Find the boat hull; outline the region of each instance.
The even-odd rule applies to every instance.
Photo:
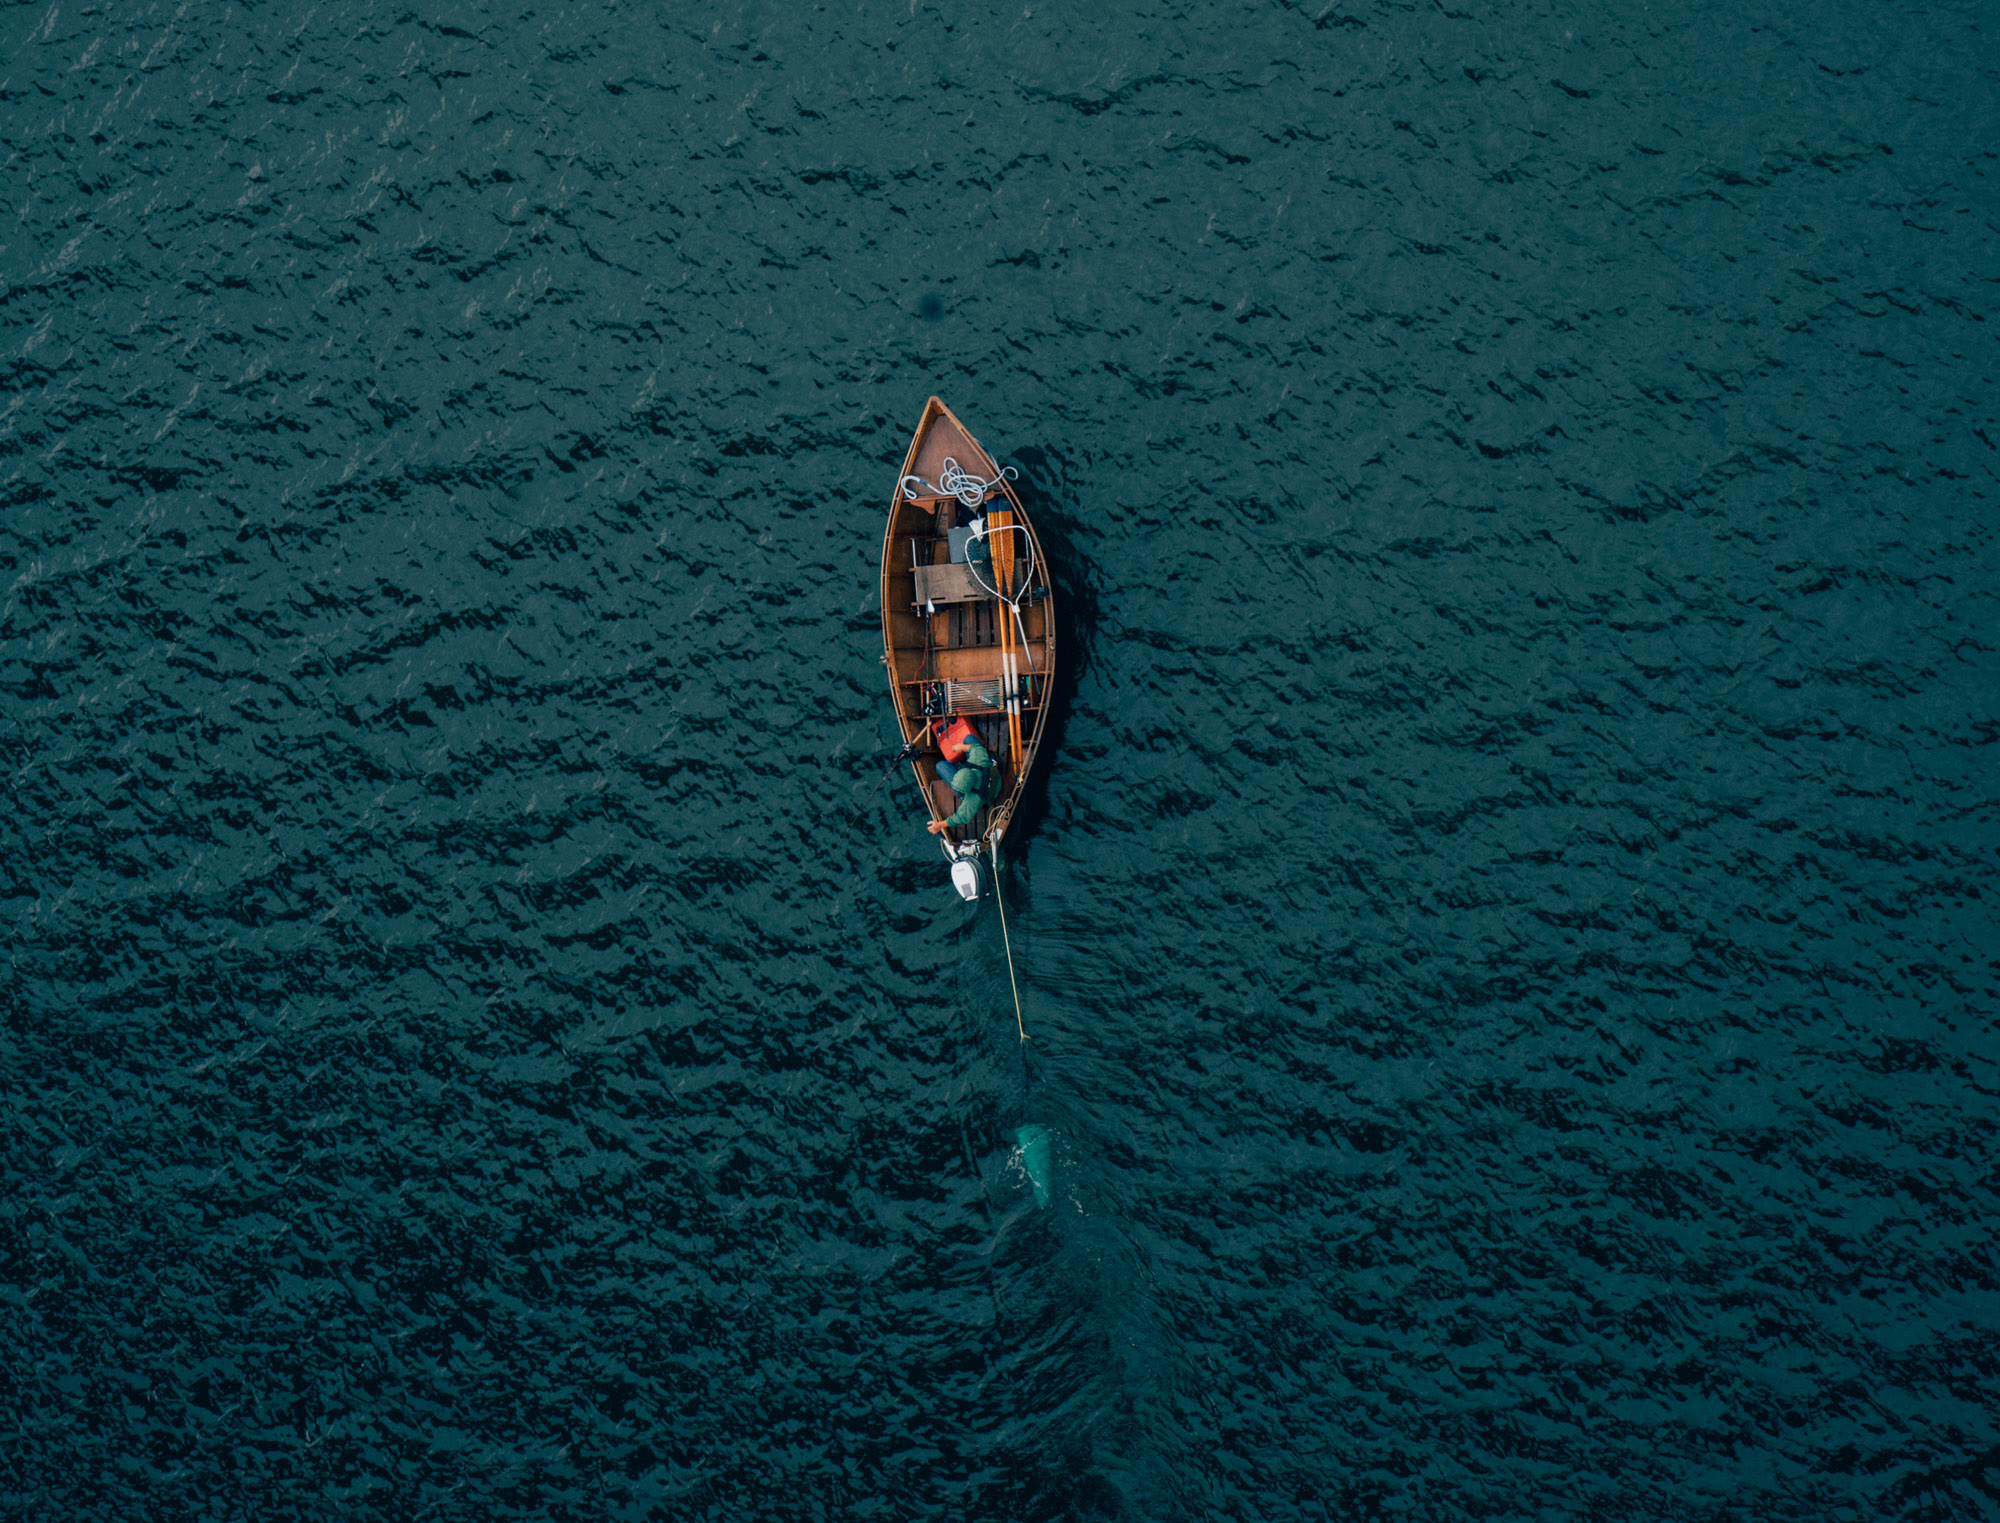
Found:
[[[937,739],[951,714],[966,716],[996,761],[997,783],[971,823],[944,833],[948,856],[985,848],[996,855],[1029,783],[1047,722],[1056,656],[1055,609],[1046,555],[1020,497],[993,458],[939,398],[931,397],[915,430],[890,502],[882,545],[881,584],[884,661],[912,778],[928,819],[940,822],[956,809],[959,798],[937,773]],[[987,487],[979,528],[957,523],[968,514],[948,486],[969,479]]]

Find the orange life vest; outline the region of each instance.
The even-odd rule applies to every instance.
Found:
[[[969,744],[979,738],[968,720],[961,716],[956,716],[939,738],[940,751],[946,760],[956,762],[964,758]]]

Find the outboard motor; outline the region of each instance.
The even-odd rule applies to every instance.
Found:
[[[951,866],[951,881],[961,898],[967,902],[975,902],[983,896],[984,884],[978,859],[979,847],[975,840],[955,848],[949,843],[945,843],[944,849]]]

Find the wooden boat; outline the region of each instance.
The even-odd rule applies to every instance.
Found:
[[[954,715],[967,718],[996,763],[996,778],[971,824],[943,833],[954,884],[967,900],[982,892],[977,861],[982,846],[993,863],[1023,795],[1047,719],[1057,644],[1047,560],[1010,478],[938,397],[928,400],[907,452],[888,513],[882,550],[881,583],[885,659],[908,764],[931,821],[942,821],[957,809],[958,796],[937,774],[938,738]]]

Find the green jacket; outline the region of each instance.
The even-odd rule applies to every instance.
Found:
[[[952,788],[960,797],[959,807],[943,821],[947,827],[958,828],[970,824],[983,806],[983,791],[986,785],[986,776],[993,763],[990,754],[976,739],[968,743],[966,753],[951,781]]]

